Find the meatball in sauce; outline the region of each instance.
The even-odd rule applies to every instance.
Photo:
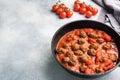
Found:
[[[62,65],[71,70],[80,73],[89,74],[93,74],[102,73],[111,69],[115,66],[118,59],[118,51],[117,47],[112,38],[112,37],[105,32],[100,30],[89,28],[85,28],[81,29],[76,29],[69,32],[64,35],[59,41],[56,48],[56,56],[58,60]]]

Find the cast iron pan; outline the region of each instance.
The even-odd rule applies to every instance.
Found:
[[[63,26],[57,30],[53,37],[51,45],[52,52],[58,63],[67,71],[72,74],[80,77],[89,78],[95,78],[105,75],[109,73],[119,66],[120,65],[120,61],[118,59],[116,66],[113,68],[103,73],[96,74],[86,75],[88,74],[78,73],[70,70],[65,67],[57,60],[55,50],[58,42],[60,38],[68,32],[74,29],[89,28],[98,29],[104,31],[110,35],[114,40],[115,44],[116,43],[118,50],[118,56],[120,59],[120,37],[118,33],[112,28],[109,26],[99,22],[90,20],[80,20],[82,21],[77,21],[71,22]]]

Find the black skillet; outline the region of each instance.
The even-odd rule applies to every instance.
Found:
[[[97,29],[100,30],[104,31],[110,35],[116,44],[118,49],[118,56],[120,59],[120,37],[118,33],[112,28],[109,26],[99,22],[90,20],[82,20],[80,21],[75,21],[64,25],[56,31],[56,32],[53,37],[51,45],[52,52],[58,63],[67,71],[72,74],[80,77],[89,78],[95,78],[105,75],[109,73],[115,69],[120,65],[120,61],[118,59],[116,66],[113,68],[103,73],[96,74],[86,75],[88,74],[78,73],[70,70],[65,67],[57,60],[55,50],[58,42],[60,38],[68,32],[74,29],[89,28]]]

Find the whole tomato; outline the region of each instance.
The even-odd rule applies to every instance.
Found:
[[[79,9],[79,11],[81,14],[85,14],[86,10],[86,9],[87,8],[83,7]]]
[[[77,0],[73,3],[75,4],[79,4],[80,2],[80,0]]]
[[[74,7],[74,11],[79,11],[80,7],[80,5],[79,4],[75,4]]]
[[[67,7],[65,7],[64,10],[66,12],[71,10]]]
[[[58,6],[64,8],[67,6],[63,3]]]
[[[97,8],[93,8],[92,10],[92,14],[95,15],[98,13],[98,9]]]
[[[61,7],[57,9],[56,12],[58,14],[59,14],[63,11],[63,7],[62,9]]]
[[[66,14],[69,19],[73,14],[73,12],[71,11],[67,11]]]
[[[92,69],[87,68],[86,70],[85,68],[85,74],[91,74],[92,73]]]
[[[56,4],[52,6],[52,10],[55,11],[58,9],[59,5]]]
[[[86,11],[91,11],[92,9],[91,5],[87,5],[89,6],[86,6]]]
[[[79,3],[80,7],[83,7],[83,3]]]
[[[86,65],[89,66],[93,64],[93,61],[92,60],[88,60],[87,62],[86,60]]]
[[[87,19],[88,18],[92,17],[92,12],[91,11],[87,11],[86,14]]]
[[[62,18],[66,18],[67,15],[66,12],[62,11],[64,12],[61,12],[59,16],[60,16],[60,18],[64,19]]]

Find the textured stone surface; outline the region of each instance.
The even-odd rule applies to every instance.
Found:
[[[58,16],[51,12],[51,6],[57,1],[55,0],[0,0],[0,80],[84,80],[86,79],[79,78],[72,75],[63,70],[58,64],[55,60],[51,52],[51,40],[54,34],[58,28],[67,23],[75,20],[79,20],[86,19],[86,18],[78,13],[75,12],[72,18],[68,19],[59,19]],[[120,68],[118,68],[106,76],[96,79],[92,79],[95,80],[120,80],[120,75],[119,77],[120,72]],[[74,0],[61,0],[66,3],[66,5],[72,8]],[[93,5],[98,7],[100,11],[101,8],[99,7],[91,1],[87,0],[84,0],[85,2]],[[97,15],[91,18],[93,20],[97,19],[98,13]]]

